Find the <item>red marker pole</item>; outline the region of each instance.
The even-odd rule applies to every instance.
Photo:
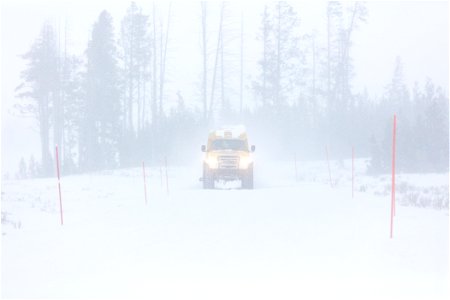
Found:
[[[60,209],[60,213],[61,225],[63,225],[63,216],[62,199],[61,195],[60,178],[59,161],[58,149],[58,145],[55,145],[56,161],[58,183],[59,197]]]
[[[166,186],[167,194],[169,194],[169,190],[168,177],[167,161],[167,157],[165,157],[165,163],[166,179]]]
[[[352,146],[352,198],[354,198],[354,146]]]
[[[392,181],[391,202],[391,218],[390,235],[391,240],[393,236],[393,221],[395,214],[395,168],[396,148],[396,116],[394,113],[393,131],[393,135],[392,154]]]
[[[330,184],[331,188],[333,188],[333,185],[331,176],[331,172],[329,160],[328,150],[328,146],[326,146],[326,152],[328,167],[329,174]]]
[[[144,187],[144,191],[145,203],[147,206],[147,193],[146,184],[146,180],[145,165],[143,160],[142,165],[143,171]]]

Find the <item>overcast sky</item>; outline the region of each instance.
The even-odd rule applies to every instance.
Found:
[[[367,23],[361,25],[354,35],[352,52],[355,68],[353,91],[357,92],[366,88],[372,97],[380,95],[392,76],[396,56],[402,57],[406,82],[410,87],[417,80],[422,86],[427,76],[448,92],[449,49],[448,44],[449,38],[448,19],[449,11],[448,2],[414,1],[383,1],[366,3],[369,13]],[[70,33],[69,46],[76,54],[82,54],[87,44],[92,26],[101,11],[106,8],[112,15],[115,21],[115,29],[118,34],[120,21],[125,13],[130,1],[111,1],[95,0],[87,1],[1,0],[1,62],[2,148],[2,173],[8,172],[12,175],[17,171],[19,158],[23,155],[27,161],[31,154],[40,159],[38,134],[35,121],[16,117],[11,114],[11,108],[15,100],[13,91],[20,81],[20,73],[24,68],[24,62],[18,55],[26,53],[39,33],[43,22],[48,20],[57,26],[63,26],[66,19]],[[200,80],[200,42],[199,38],[186,40],[187,32],[200,33],[200,3],[192,1],[179,1],[172,4],[173,22],[169,47],[168,77],[167,94],[170,99],[176,99],[175,93],[180,89],[185,99],[195,98],[198,94],[197,84]],[[251,49],[258,49],[256,34],[260,24],[260,18],[263,5],[256,2],[246,1],[243,7],[245,23],[247,50],[245,58],[246,64],[246,77],[251,78],[255,76],[254,72],[259,54]],[[324,33],[325,25],[325,12],[326,2],[314,1],[303,1],[295,4],[301,19],[302,32],[317,31],[319,35]],[[150,13],[151,1],[135,1],[144,8],[144,13]],[[236,0],[230,4],[230,11],[240,12],[242,6]],[[156,4],[161,13],[166,13],[167,2]],[[216,1],[210,3],[211,10],[218,6]],[[215,28],[211,27],[209,36],[213,37]],[[251,98],[251,92],[246,91],[247,98]],[[217,23],[211,16],[210,20],[213,25]]]

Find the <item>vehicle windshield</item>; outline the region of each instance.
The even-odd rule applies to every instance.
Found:
[[[248,151],[246,142],[244,140],[234,139],[217,139],[211,142],[211,150],[225,150],[244,151]]]

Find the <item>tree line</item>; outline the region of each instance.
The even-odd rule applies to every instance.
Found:
[[[92,28],[85,53],[78,56],[71,53],[67,46],[67,32],[63,35],[48,22],[44,23],[40,33],[29,50],[23,57],[27,64],[21,75],[22,82],[16,89],[18,98],[17,109],[23,114],[34,116],[39,127],[42,157],[39,163],[32,159],[33,175],[47,176],[53,174],[53,145],[58,144],[62,150],[62,171],[67,173],[136,166],[142,159],[156,165],[165,155],[180,161],[192,158],[208,129],[222,123],[243,122],[255,136],[264,136],[274,154],[286,157],[299,154],[306,159],[323,157],[317,154],[329,144],[337,158],[347,158],[352,145],[356,146],[359,155],[370,157],[369,171],[375,173],[388,172],[392,116],[396,112],[399,122],[398,145],[399,169],[405,171],[448,171],[448,97],[442,87],[436,87],[430,78],[422,88],[418,82],[410,91],[404,82],[401,58],[395,63],[391,82],[387,84],[383,95],[374,99],[364,91],[355,92],[352,86],[354,71],[352,57],[353,33],[367,22],[368,10],[362,2],[328,2],[323,33],[303,31],[300,13],[288,2],[267,3],[260,15],[260,26],[256,35],[260,49],[257,73],[248,74],[244,67],[245,23],[243,16],[234,17],[228,3],[199,2],[199,53],[202,59],[198,77],[199,89],[197,98],[188,100],[197,108],[189,108],[181,93],[177,93],[178,101],[176,106],[168,110],[165,106],[172,20],[172,4],[162,11],[154,3],[148,15],[136,2],[131,2],[120,24],[119,35],[114,32],[112,16],[106,11],[102,11]],[[26,174],[25,160],[21,160],[20,173]],[[251,99],[244,99],[245,90],[252,94]],[[243,104],[244,100],[253,104],[252,110]],[[214,9],[220,13],[212,18]],[[216,28],[212,35],[209,28]]]

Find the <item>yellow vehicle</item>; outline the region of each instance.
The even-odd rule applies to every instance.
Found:
[[[241,126],[233,127],[211,131],[208,137],[208,141],[207,145],[202,145],[201,149],[205,154],[203,165],[203,176],[202,180],[204,189],[213,189],[215,186],[215,182],[220,180],[229,181],[240,180],[242,188],[247,189],[253,189],[253,159],[251,153],[255,151],[254,144],[249,148],[246,130]]]

